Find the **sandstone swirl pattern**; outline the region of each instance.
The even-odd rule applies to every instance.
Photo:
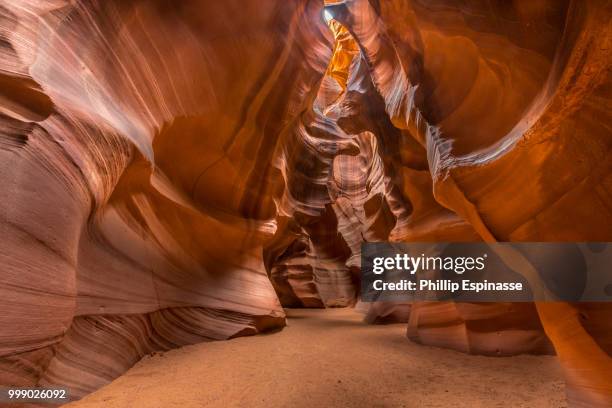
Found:
[[[602,0],[475,1],[427,0],[266,1],[9,0],[0,5],[0,215],[3,241],[0,251],[0,384],[63,384],[79,397],[111,381],[147,353],[193,343],[256,333],[285,325],[282,306],[329,307],[354,305],[359,288],[360,244],[365,241],[612,241],[610,102],[610,3]],[[430,303],[403,305],[359,304],[368,321],[408,320],[408,336],[415,341],[479,354],[557,353],[567,372],[569,401],[576,406],[609,406],[612,399],[610,306],[603,304],[474,304]],[[323,18],[323,6],[333,18],[327,25]]]
[[[2,250],[0,363],[2,384],[66,384],[76,396],[87,394],[121,374],[146,353],[201,341],[230,338],[284,325],[284,313],[264,268],[262,247],[277,231],[277,204],[284,185],[281,172],[271,164],[283,133],[311,103],[331,52],[332,35],[320,19],[321,5],[304,1],[260,7],[258,2],[194,2],[138,1],[46,2],[11,1],[0,7],[2,17],[1,106]]]

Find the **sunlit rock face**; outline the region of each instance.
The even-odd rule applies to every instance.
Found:
[[[335,18],[347,27],[359,44],[370,67],[369,72],[393,125],[401,130],[405,147],[399,168],[415,169],[414,152],[422,151],[435,201],[467,222],[483,241],[610,241],[612,226],[612,214],[607,203],[611,185],[609,89],[610,9],[602,2],[489,2],[415,1],[411,2],[354,0],[328,6]],[[610,305],[536,304],[538,316],[567,373],[569,402],[577,406],[609,406],[612,402],[610,329]],[[547,347],[537,334],[539,325],[528,308],[497,305],[424,304],[412,306],[408,334],[417,341],[473,351],[542,349]],[[416,183],[407,181],[401,191],[407,196],[424,196],[414,193]],[[511,333],[495,346],[489,333]],[[442,223],[435,222],[425,232],[439,231]]]
[[[17,0],[0,5],[1,65],[0,162],[2,235],[0,293],[0,384],[60,384],[69,386],[77,398],[114,379],[147,353],[202,341],[229,338],[284,326],[284,313],[264,268],[263,248],[279,229],[277,201],[281,200],[285,183],[280,167],[273,166],[277,151],[298,125],[300,115],[311,106],[332,51],[332,34],[321,19],[322,3],[303,1],[262,4],[257,1],[189,2],[153,1],[32,2]]]
[[[554,1],[349,0],[341,2],[307,0],[264,2],[252,0],[208,1],[9,1],[0,6],[0,201],[3,244],[0,250],[0,385],[61,384],[81,396],[114,379],[147,353],[197,342],[251,334],[285,325],[282,307],[339,307],[355,305],[359,289],[360,245],[369,241],[612,241],[609,87],[610,9],[603,1]],[[566,369],[570,402],[576,406],[610,406],[612,396],[610,307],[606,305],[429,303],[413,304],[357,303],[369,323],[408,322],[407,336],[417,342],[478,354],[556,353]]]

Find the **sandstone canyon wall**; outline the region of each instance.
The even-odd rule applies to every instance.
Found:
[[[514,2],[513,8],[502,2],[473,2],[458,5],[449,1],[418,2],[372,2],[356,0],[331,5],[334,17],[350,30],[369,63],[371,77],[393,123],[407,139],[416,140],[426,158],[434,200],[467,221],[483,241],[609,241],[612,228],[609,204],[611,175],[610,144],[610,64],[609,47],[611,35],[609,2]],[[610,344],[610,304],[540,304],[536,305],[539,318],[567,373],[569,402],[577,406],[608,406],[612,394]],[[449,346],[471,352],[534,350],[544,346],[537,338],[537,325],[527,305],[479,305],[433,303],[413,305],[407,335],[425,343]],[[414,164],[400,161],[400,167],[414,169]],[[407,182],[406,195],[418,184]],[[439,231],[442,222],[428,230]]]
[[[264,268],[262,249],[277,229],[277,205],[284,186],[283,174],[270,164],[284,132],[292,132],[302,111],[310,106],[331,51],[331,34],[320,18],[322,5],[315,2],[279,2],[265,6],[240,0],[231,2],[185,2],[179,6],[170,1],[8,2],[2,6],[2,111],[1,115],[2,249],[0,367],[2,385],[61,384],[69,386],[75,397],[85,395],[118,376],[147,353],[197,342],[255,333],[284,325],[284,313]]]
[[[612,233],[610,134],[610,48],[612,8],[609,1],[484,1],[419,0],[275,1],[52,1],[10,0],[0,6],[0,157],[2,247],[0,251],[0,384],[66,384],[78,398],[114,379],[147,353],[202,341],[252,334],[284,326],[283,306],[330,307],[354,305],[359,289],[360,244],[365,241],[610,241]],[[612,334],[610,304],[484,304],[422,303],[407,305],[359,304],[370,321],[407,320],[409,337],[418,342],[486,355],[556,352],[567,373],[569,400],[575,406],[607,406],[612,400]],[[324,6],[332,20],[323,19]]]

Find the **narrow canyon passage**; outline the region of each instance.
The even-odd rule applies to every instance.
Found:
[[[71,408],[118,407],[226,407],[237,406],[260,407],[356,407],[360,406],[379,407],[535,407],[565,407],[565,388],[558,360],[551,356],[519,356],[503,358],[472,356],[448,350],[418,345],[405,340],[405,325],[368,325],[362,322],[362,315],[351,309],[289,309],[287,326],[281,332],[188,346],[143,359],[115,381],[77,402],[67,405]]]
[[[115,407],[342,406],[612,408],[612,273],[590,280],[588,268],[609,266],[612,237],[612,57],[612,0],[43,0],[8,0],[0,2],[0,395],[4,388],[64,389],[72,406]],[[446,244],[563,244],[558,253],[540,259],[532,247],[516,262],[497,255],[487,259],[487,271],[505,271],[514,282],[537,274],[585,293],[597,293],[599,300],[557,296],[554,301],[450,298],[441,293],[436,299],[367,297],[367,245],[380,243],[417,248],[419,243],[441,244],[434,254],[417,251],[422,260],[450,255],[467,265],[467,254],[446,250]],[[429,272],[466,272],[440,265]],[[483,279],[487,276],[465,273],[465,279]]]

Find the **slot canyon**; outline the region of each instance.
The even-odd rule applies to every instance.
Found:
[[[365,242],[612,242],[612,165],[611,94],[612,0],[2,0],[0,11],[0,387],[68,387],[74,407],[321,406],[475,406],[612,407],[612,302],[360,302],[361,245]],[[239,400],[224,400],[224,393],[239,392]],[[494,392],[484,386],[488,381],[502,391]],[[138,394],[142,380],[150,387]]]

